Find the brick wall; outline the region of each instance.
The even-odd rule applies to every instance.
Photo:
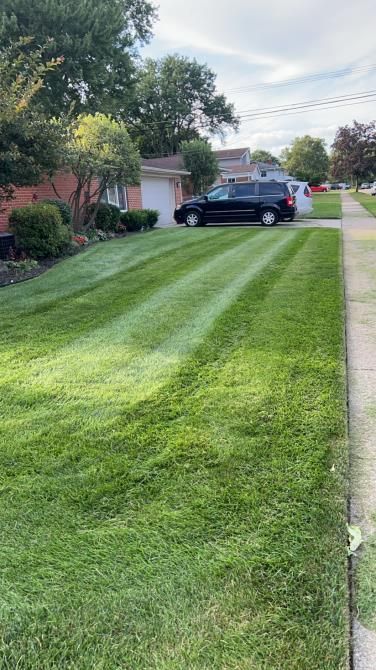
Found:
[[[181,180],[175,180],[175,201],[176,207],[180,205],[183,201],[183,195],[182,184]]]
[[[142,199],[141,186],[129,186],[126,188],[127,192],[127,199],[128,209],[142,209]]]
[[[252,179],[251,177],[241,176],[240,177],[236,177],[236,183],[242,183],[252,181]],[[222,176],[221,179],[221,183],[224,184],[228,183],[227,181],[227,177]]]
[[[37,186],[17,188],[14,194],[15,198],[3,205],[3,210],[0,214],[0,232],[6,230],[8,225],[8,216],[13,208],[22,207],[33,202],[37,202],[47,198],[52,198],[56,200],[57,196],[50,182],[46,180]],[[55,176],[53,181],[57,192],[61,199],[68,202],[71,195],[75,190],[77,182],[76,178],[71,173],[62,173]],[[92,188],[95,189],[96,185],[92,184]]]
[[[0,212],[0,232],[6,230],[8,225],[8,217],[12,208],[22,207],[33,202],[37,202],[47,198],[51,198],[55,199],[57,196],[50,182],[46,180],[42,183],[36,186],[19,188],[15,190],[15,197],[9,202],[5,204],[2,212]],[[53,181],[57,192],[62,199],[68,202],[71,195],[74,191],[76,187],[76,178],[71,174],[67,173],[63,173],[56,176]],[[142,197],[141,186],[129,186],[126,188],[128,209],[142,209]],[[180,205],[183,199],[181,180],[177,178],[174,179],[175,197],[176,205]],[[93,184],[91,189],[94,190],[97,186]]]

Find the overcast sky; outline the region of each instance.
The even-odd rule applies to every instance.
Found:
[[[298,0],[270,0],[266,3],[253,0],[157,0],[159,5],[159,20],[155,27],[155,37],[143,51],[143,56],[161,57],[169,53],[183,54],[208,64],[217,74],[218,89],[226,94],[239,112],[262,107],[268,107],[368,91],[376,88],[376,68],[366,73],[296,85],[234,93],[231,89],[298,77],[308,74],[376,64],[375,7],[373,0],[317,0],[313,2]],[[368,121],[376,118],[376,102],[365,104],[269,119],[251,120],[242,123],[239,133],[229,135],[226,140],[226,146],[247,146],[268,149],[277,154],[297,135],[308,134],[325,138],[329,147],[333,139],[336,127],[350,122],[355,118],[360,121]]]

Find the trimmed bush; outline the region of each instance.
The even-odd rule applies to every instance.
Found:
[[[122,213],[120,218],[121,224],[125,225],[128,232],[135,232],[144,229],[152,228],[158,222],[159,214],[158,210],[147,209],[142,210],[131,210],[127,212]]]
[[[13,209],[9,218],[10,228],[15,236],[16,246],[24,251],[33,258],[40,259],[59,256],[69,247],[70,241],[70,234],[67,226],[62,223],[62,218],[58,209],[55,205],[39,203],[41,204],[32,204],[21,208]]]
[[[128,232],[134,232],[139,231],[148,227],[147,220],[147,213],[143,210],[131,210],[121,214],[121,222],[126,228]]]
[[[95,222],[95,227],[105,232],[115,232],[120,219],[121,214],[120,210],[117,206],[109,204],[104,203],[100,203],[99,208],[96,215]],[[95,204],[90,204],[87,209],[87,220],[89,220],[95,207]]]
[[[70,205],[66,202],[62,200],[58,199],[44,199],[42,203],[56,206],[60,212],[63,224],[67,226],[70,230],[73,224],[72,217],[72,213]]]
[[[148,227],[150,228],[154,227],[157,223],[159,218],[160,213],[158,210],[150,209],[149,209],[142,210],[147,213],[147,217]]]

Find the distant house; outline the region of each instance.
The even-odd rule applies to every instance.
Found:
[[[235,183],[251,181],[269,181],[271,180],[286,181],[293,179],[287,173],[285,169],[276,164],[253,161],[250,159],[249,163],[232,162],[233,164],[227,164],[226,168],[221,173],[220,183]]]
[[[216,157],[220,168],[230,169],[234,166],[246,166],[250,164],[251,160],[250,148],[240,148],[238,149],[229,149],[219,150],[213,151]]]

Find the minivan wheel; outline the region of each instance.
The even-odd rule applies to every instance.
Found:
[[[189,211],[185,216],[185,217],[184,221],[186,226],[191,227],[196,227],[201,225],[201,217],[199,213],[195,211]]]
[[[262,212],[261,217],[261,221],[262,225],[270,227],[275,225],[278,223],[279,219],[278,214],[274,211],[276,210],[269,210],[267,209]]]

